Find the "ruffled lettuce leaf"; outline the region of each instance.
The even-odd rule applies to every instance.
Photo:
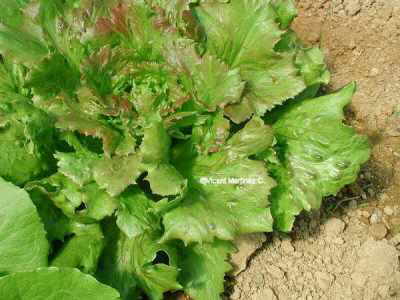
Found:
[[[353,128],[343,124],[344,115],[343,108],[348,105],[355,90],[354,83],[333,94],[317,98],[294,102],[284,107],[272,117],[277,120],[273,125],[277,140],[278,150],[280,160],[278,164],[271,164],[270,166],[278,185],[272,192],[271,199],[271,211],[275,221],[274,226],[278,229],[284,231],[290,231],[296,216],[304,209],[309,210],[319,208],[323,197],[334,195],[347,184],[354,182],[362,164],[368,160],[370,153],[370,148],[367,138],[356,133]]]
[[[194,299],[201,299],[219,300],[224,290],[224,280],[225,274],[231,270],[232,268],[228,261],[230,253],[234,252],[234,246],[229,242],[217,240],[213,243],[198,244],[182,249],[182,253],[179,265],[182,271],[179,277],[182,283],[184,291],[191,297]]]
[[[63,247],[54,257],[50,264],[52,266],[62,268],[64,267],[77,268],[86,273],[93,274],[96,272],[99,258],[104,247],[104,239],[102,231],[98,224],[83,225],[83,224],[76,223],[72,226],[71,231],[74,235],[65,243]]]
[[[96,279],[89,275],[83,273],[76,269],[68,268],[58,268],[52,267],[50,268],[41,268],[33,271],[19,272],[0,278],[0,299],[7,299],[35,300],[52,299],[57,299],[59,298],[67,300],[81,299],[94,300],[100,298],[106,300],[116,300],[120,299],[118,292],[110,287],[99,283]]]
[[[272,141],[271,134],[271,129],[258,118],[254,118],[240,131],[230,139],[224,149],[211,155],[197,155],[191,142],[185,144],[175,151],[174,161],[178,169],[188,180],[188,191],[178,206],[165,214],[163,221],[165,232],[162,240],[180,239],[186,244],[197,242],[211,242],[215,238],[226,240],[232,240],[238,234],[252,232],[272,231],[272,218],[270,214],[268,196],[275,183],[268,175],[267,170],[262,162],[249,159],[248,157],[258,152],[267,149]],[[236,148],[230,147],[233,145],[241,145]],[[253,135],[256,130],[260,136]]]
[[[4,274],[29,270],[47,266],[47,257],[49,250],[49,245],[46,236],[45,230],[37,211],[28,194],[23,190],[4,180],[0,176],[0,204],[2,208],[0,215],[0,274]],[[12,297],[6,294],[3,288],[0,288],[0,293],[4,293],[2,298]]]
[[[104,252],[98,275],[101,281],[117,289],[121,293],[122,299],[133,299],[138,292],[136,288],[141,288],[151,300],[159,300],[163,299],[163,293],[167,291],[173,291],[181,289],[181,285],[177,281],[179,270],[176,264],[176,248],[172,245],[158,242],[160,236],[158,230],[153,230],[145,232],[132,238],[128,237],[112,224],[108,224],[106,233],[109,240],[106,248]]]
[[[32,180],[48,175],[54,168],[54,161],[52,157],[52,151],[54,151],[54,141],[55,135],[52,118],[30,104],[28,99],[23,98],[16,98],[15,101],[0,100],[0,140],[0,176],[16,184],[20,185]]]

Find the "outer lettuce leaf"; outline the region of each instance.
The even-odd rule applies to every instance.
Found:
[[[270,231],[272,227],[272,220],[268,206],[268,197],[270,190],[276,183],[268,176],[265,166],[259,161],[250,160],[247,157],[264,150],[270,146],[271,138],[271,130],[260,119],[255,119],[231,138],[233,144],[243,145],[247,142],[248,146],[240,148],[238,152],[228,147],[222,151],[208,156],[195,154],[191,156],[191,143],[176,151],[174,161],[178,169],[189,180],[189,190],[179,206],[166,213],[163,219],[165,230],[163,240],[180,239],[186,244],[194,242],[211,242],[215,237],[224,240],[231,240],[238,234],[242,233]],[[248,184],[229,182],[228,180],[246,178],[255,182]],[[259,135],[258,139],[250,138],[254,132],[254,127],[258,127]],[[218,183],[218,180],[227,180],[226,182]],[[267,141],[263,144],[258,142],[261,140]]]
[[[47,234],[47,238],[51,243],[55,240],[64,241],[64,238],[71,232],[72,222],[67,216],[63,214],[61,210],[54,205],[50,198],[41,191],[35,188],[31,189],[28,183],[25,187],[26,190],[28,190],[31,198],[36,207],[40,217],[44,225]]]
[[[72,181],[80,186],[83,186],[93,181],[93,169],[95,165],[100,159],[100,155],[87,151],[78,151],[74,152],[67,152],[69,153],[58,152],[54,155],[57,160],[58,170],[61,173],[72,180]]]
[[[278,20],[282,29],[286,29],[289,27],[293,20],[297,15],[297,10],[295,6],[295,4],[293,0],[272,0],[271,2],[275,10],[278,17]]]
[[[330,74],[324,61],[324,57],[322,51],[317,48],[310,48],[306,49],[303,49],[298,52],[296,59],[296,63],[298,66],[307,86],[312,86],[320,84],[328,84],[330,80]]]
[[[198,7],[195,10],[200,22],[205,28],[207,36],[207,41],[209,50],[230,65],[234,67],[238,67],[248,63],[253,64],[257,62],[263,63],[268,56],[274,54],[273,48],[275,44],[280,38],[283,32],[279,29],[278,25],[275,21],[276,15],[274,9],[267,1],[255,0],[246,0],[242,1],[233,1],[229,3],[221,3],[215,2],[207,3],[203,3]]]
[[[176,265],[176,249],[170,245],[158,243],[159,236],[157,231],[148,232],[131,239],[126,236],[116,228],[112,226],[108,226],[108,233],[109,243],[103,255],[102,263],[98,275],[102,282],[110,285],[119,290],[123,299],[131,299],[135,296],[137,287],[142,288],[151,300],[162,300],[164,292],[181,289],[181,285],[177,282],[178,272]],[[155,261],[158,253],[162,253],[168,257],[169,265]]]
[[[29,104],[29,100],[25,98],[17,99],[19,100],[0,102],[0,119],[4,120],[0,122],[0,176],[15,183],[20,185],[48,174],[53,168],[54,163],[51,154],[54,148],[54,141],[55,135],[52,127],[53,121],[42,111]]]
[[[217,300],[221,299],[220,295],[224,290],[224,280],[225,274],[231,270],[231,265],[227,262],[228,258],[228,255],[234,251],[234,247],[230,242],[220,241],[217,240],[211,244],[206,243],[202,244],[197,244],[184,249],[182,249],[179,266],[182,270],[179,278],[181,281],[185,292],[194,299],[203,300]]]
[[[77,223],[71,228],[75,235],[66,242],[64,246],[51,262],[51,266],[58,267],[70,267],[77,268],[86,273],[94,274],[96,270],[99,258],[104,247],[103,235],[100,227],[98,224],[84,225]]]
[[[58,207],[65,215],[74,220],[85,222],[99,221],[108,216],[111,216],[118,207],[118,200],[104,191],[94,182],[81,186],[78,185],[68,178],[60,173],[57,173],[39,182],[32,182],[29,187],[31,189],[37,188],[45,195],[49,197],[56,207]]]
[[[350,101],[355,89],[355,84],[350,84],[337,93],[318,98],[294,102],[278,111],[274,117],[277,121],[273,125],[279,147],[281,160],[280,164],[272,164],[271,168],[279,185],[272,193],[271,199],[272,203],[271,210],[274,217],[276,228],[283,231],[291,230],[295,217],[303,209],[307,210],[319,208],[323,197],[336,194],[341,188],[355,180],[362,164],[369,159],[370,149],[367,138],[356,134],[352,128],[342,123],[344,118],[343,109]]]
[[[229,120],[225,118],[222,112],[220,112],[207,118],[204,124],[199,125],[194,127],[192,131],[192,141],[196,146],[196,150],[200,153],[211,153],[218,152],[224,145],[230,134],[230,124]]]
[[[277,21],[278,17],[272,5],[267,1],[244,0],[246,1],[233,1],[229,3],[218,3],[202,4],[195,10],[206,31],[208,50],[233,68],[239,67],[241,76],[247,83],[244,102],[229,109],[227,113],[235,122],[239,123],[249,118],[254,111],[261,116],[268,110],[301,92],[306,87],[303,80],[294,64],[294,54],[279,54],[274,51],[275,44],[279,41],[283,33],[279,28]],[[247,113],[242,116],[244,110]]]
[[[154,212],[153,203],[137,186],[126,191],[119,197],[120,203],[120,208],[118,209],[116,222],[121,231],[129,238],[134,238],[146,232],[151,232],[155,230],[159,227],[159,217]]]
[[[109,300],[116,300],[120,299],[118,292],[113,289],[98,282],[91,276],[79,272],[79,270],[70,268],[53,268],[41,268],[37,270],[28,272],[19,272],[0,278],[0,299],[42,300],[47,299],[54,299],[73,300],[77,299],[94,300],[100,299]]]
[[[47,258],[49,247],[44,228],[36,209],[29,196],[25,191],[5,181],[0,176],[0,204],[1,208],[0,219],[0,274],[30,270],[35,268],[47,266]],[[5,293],[1,298],[10,300],[11,294],[5,297],[6,294],[0,283],[0,294]]]
[[[145,178],[150,184],[151,190],[156,194],[163,196],[176,195],[181,193],[186,185],[186,181],[170,162],[170,153],[171,139],[166,130],[164,125],[160,122],[153,122],[150,126],[144,129],[144,135],[141,147],[141,153],[143,164],[143,169],[147,171],[149,175]]]
[[[98,183],[99,187],[104,189],[113,197],[117,196],[125,190],[128,186],[132,184],[136,184],[136,180],[142,172],[141,159],[139,155],[134,154],[129,156],[121,157],[105,158],[97,162],[94,167],[93,171],[94,179]]]
[[[191,93],[197,104],[203,109],[209,111],[215,111],[218,107],[222,108],[227,105],[238,102],[242,95],[244,89],[245,83],[241,78],[238,68],[229,68],[228,65],[221,61],[216,57],[212,55],[206,54],[201,57],[197,54],[194,43],[190,40],[181,39],[169,45],[165,52],[166,59],[174,71],[182,75],[181,80],[184,87],[187,91]]]
[[[114,152],[120,142],[121,137],[119,133],[108,125],[103,122],[94,119],[89,117],[84,114],[74,113],[67,113],[61,117],[57,120],[56,127],[65,131],[76,131],[86,136],[89,136],[102,139],[103,144],[103,148],[105,155],[110,156]]]

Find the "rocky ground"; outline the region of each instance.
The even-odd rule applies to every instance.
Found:
[[[301,216],[294,231],[289,235],[275,234],[267,236],[254,234],[239,242],[240,252],[232,258],[237,266],[233,285],[230,289],[232,300],[251,299],[258,300],[285,299],[400,299],[400,270],[399,266],[400,244],[400,0],[298,0],[298,6],[300,13],[293,27],[307,44],[318,45],[324,50],[332,75],[332,82],[327,90],[334,90],[353,80],[358,83],[358,91],[348,112],[348,120],[359,132],[369,135],[373,149],[371,161],[363,170],[357,183],[347,187],[338,197],[327,199],[321,211]]]

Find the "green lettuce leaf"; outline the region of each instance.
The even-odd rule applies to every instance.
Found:
[[[54,169],[54,162],[51,155],[54,148],[54,144],[55,134],[53,126],[53,120],[42,111],[29,104],[29,100],[23,97],[15,101],[0,101],[0,116],[3,120],[0,124],[0,176],[19,185],[46,175]]]
[[[362,164],[368,160],[370,153],[370,148],[367,138],[356,134],[354,129],[342,123],[344,118],[343,109],[350,101],[355,89],[355,84],[351,84],[336,93],[318,98],[294,102],[278,111],[274,117],[278,120],[273,125],[279,147],[280,164],[272,164],[270,167],[279,185],[273,191],[271,197],[272,204],[271,211],[275,221],[275,227],[280,230],[285,231],[291,230],[296,215],[300,213],[303,209],[307,210],[319,208],[323,197],[334,195],[347,184],[354,182]]]
[[[73,300],[78,299],[93,300],[97,299],[112,300],[116,300],[120,299],[118,292],[113,289],[98,282],[91,276],[80,272],[76,269],[68,268],[58,268],[52,267],[50,268],[41,268],[37,270],[28,272],[19,272],[0,278],[0,299],[42,300],[47,299],[58,299]]]
[[[283,33],[276,21],[278,17],[272,5],[267,1],[235,1],[228,3],[218,3],[202,4],[195,10],[206,31],[208,50],[233,68],[240,68],[240,75],[247,83],[243,103],[237,104],[238,108],[231,108],[228,113],[232,120],[239,123],[249,118],[254,111],[261,116],[268,110],[288,99],[293,97],[306,88],[303,78],[299,74],[294,62],[294,55],[289,53],[281,54],[274,51],[274,47],[281,37]],[[236,111],[244,111],[248,112],[243,116],[236,116]]]
[[[271,3],[275,10],[278,17],[278,20],[282,29],[286,29],[289,27],[293,20],[297,15],[297,10],[295,4],[293,0],[272,0]]]
[[[224,281],[225,273],[229,272],[232,268],[228,261],[230,253],[234,252],[234,246],[229,242],[216,240],[211,244],[208,243],[198,244],[182,249],[179,266],[182,270],[179,278],[182,283],[184,291],[191,297],[194,299],[203,300],[217,300],[221,299],[220,295],[224,290]]]
[[[156,230],[159,226],[159,217],[153,212],[154,210],[153,202],[137,187],[133,187],[122,194],[119,198],[120,206],[117,212],[117,220],[116,222],[121,231],[129,238],[133,238],[146,232]]]
[[[127,300],[132,298],[137,293],[136,289],[139,287],[144,290],[149,299],[154,300],[162,300],[164,292],[179,290],[181,287],[177,280],[179,270],[176,266],[176,252],[175,247],[167,244],[159,243],[159,234],[155,231],[148,232],[135,237],[136,238],[129,238],[121,232],[109,225],[107,234],[110,239],[108,246],[105,250],[98,275],[101,281],[112,286],[120,291],[122,298]],[[167,262],[156,262],[157,256],[161,254],[166,257]]]
[[[185,180],[180,173],[176,170],[174,166],[170,164],[170,155],[171,139],[164,125],[160,122],[154,122],[144,129],[144,135],[141,147],[141,153],[143,164],[143,168],[149,173],[145,178],[149,183],[153,193],[163,196],[176,195],[182,192],[186,184]]]
[[[75,235],[67,241],[62,249],[56,254],[55,258],[51,261],[50,265],[54,267],[66,267],[77,268],[86,273],[94,274],[96,271],[99,258],[104,247],[103,235],[100,227],[98,224],[84,225],[77,223],[72,226],[72,231]]]
[[[51,242],[56,240],[63,241],[66,236],[71,233],[71,229],[72,223],[70,219],[58,208],[54,204],[48,196],[40,190],[27,184],[24,188],[28,191],[31,198],[36,207],[40,217],[44,225],[45,230],[47,235],[47,239]]]
[[[30,184],[30,189],[37,188],[45,195],[49,197],[56,207],[58,207],[65,215],[74,220],[85,222],[92,222],[101,220],[108,216],[111,216],[118,207],[118,200],[104,191],[94,182],[81,186],[78,185],[68,178],[60,173],[57,173],[39,182],[34,182]]]
[[[248,157],[269,147],[272,141],[271,134],[271,129],[258,119],[254,119],[228,141],[228,145],[235,144],[242,145],[237,152],[228,146],[223,151],[209,155],[196,155],[190,156],[192,145],[189,143],[175,153],[175,159],[178,170],[189,180],[189,189],[179,206],[166,213],[163,218],[165,230],[162,240],[179,239],[188,244],[194,242],[211,242],[215,237],[224,240],[232,240],[239,233],[272,231],[272,219],[269,208],[268,196],[275,183],[268,175],[265,166],[259,161],[250,160]],[[253,135],[256,128],[260,134],[257,140]]]
[[[94,165],[93,174],[95,180],[100,188],[104,189],[113,197],[117,196],[125,190],[128,186],[132,184],[136,184],[136,180],[140,175],[143,171],[141,163],[141,159],[139,155],[132,154],[128,156],[122,157],[105,158],[99,161]]]
[[[0,215],[0,273],[8,273],[24,271],[47,266],[47,258],[49,247],[44,228],[36,209],[29,196],[25,191],[4,180],[0,176],[0,206],[2,207]],[[1,287],[0,293],[5,293]]]

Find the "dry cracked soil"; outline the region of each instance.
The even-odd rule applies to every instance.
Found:
[[[326,199],[322,211],[301,215],[292,234],[250,235],[237,242],[240,250],[232,259],[236,267],[233,279],[227,290],[231,300],[347,299],[369,300],[382,299],[400,299],[400,270],[399,266],[400,244],[400,0],[302,0],[297,2],[299,13],[293,27],[306,44],[320,46],[326,54],[327,62],[332,73],[332,82],[326,89],[331,92],[351,81],[357,81],[358,91],[347,112],[348,120],[359,132],[369,136],[373,149],[371,160],[363,169],[357,182],[345,188],[338,196]]]

